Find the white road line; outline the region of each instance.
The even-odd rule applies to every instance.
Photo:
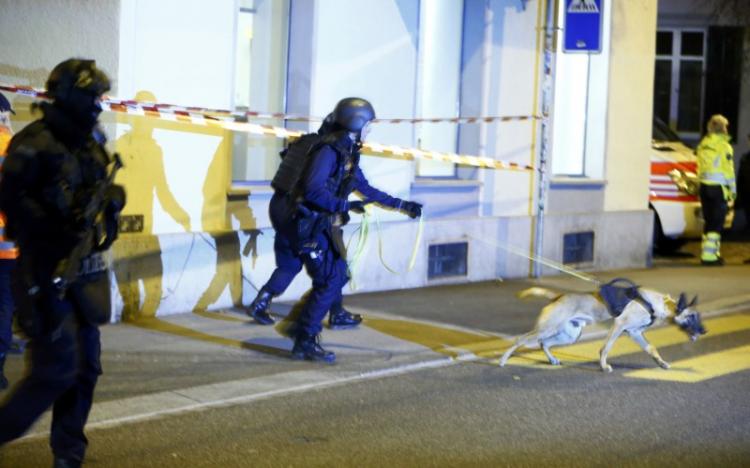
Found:
[[[295,393],[404,374],[425,369],[444,367],[467,359],[463,358],[442,357],[367,372],[347,371],[340,372],[319,370],[311,371],[300,371],[235,381],[217,383],[99,403],[94,405],[86,428],[87,432],[98,429],[107,428],[212,408],[242,404]],[[20,443],[49,436],[50,415],[48,413],[34,425],[35,430],[13,443]]]

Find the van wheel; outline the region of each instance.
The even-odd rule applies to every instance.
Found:
[[[678,250],[687,242],[683,239],[676,239],[668,237],[664,234],[661,222],[658,215],[655,210],[651,209],[654,216],[654,221],[652,245],[652,249],[655,254],[667,255],[675,253]]]

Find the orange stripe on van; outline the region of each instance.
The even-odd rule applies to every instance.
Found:
[[[678,169],[683,171],[696,172],[697,170],[697,162],[681,162],[662,161],[658,162],[651,162],[651,175],[668,175],[670,171],[674,169]]]

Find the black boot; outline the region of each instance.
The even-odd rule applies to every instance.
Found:
[[[53,463],[53,468],[81,468],[81,462],[77,460],[72,459],[68,459],[55,457]]]
[[[261,288],[256,297],[250,305],[246,313],[259,324],[264,325],[271,325],[275,323],[274,319],[269,315],[268,310],[274,295],[264,288]]]
[[[0,390],[4,390],[8,387],[9,383],[7,379],[4,374],[4,366],[6,358],[6,354],[0,354]]]
[[[349,329],[357,327],[362,321],[362,316],[359,314],[353,314],[342,308],[332,308],[329,314],[328,325],[330,329]]]
[[[330,363],[335,362],[335,353],[327,351],[319,344],[319,335],[310,335],[304,332],[302,332],[297,335],[292,352],[292,359],[303,360],[320,361]]]

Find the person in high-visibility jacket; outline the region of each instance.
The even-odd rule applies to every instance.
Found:
[[[0,391],[8,387],[8,381],[4,374],[4,367],[7,354],[12,349],[12,320],[14,307],[10,284],[12,271],[15,267],[18,250],[14,244],[5,238],[5,216],[0,212]],[[5,157],[7,148],[13,135],[10,122],[10,114],[14,113],[10,104],[6,97],[0,93],[0,171]]]
[[[707,133],[701,141],[697,149],[698,163],[698,177],[700,181],[700,199],[705,223],[702,241],[701,262],[705,265],[722,265],[723,261],[720,252],[721,231],[731,202],[736,198],[736,188],[733,152],[728,131],[729,122],[723,115],[712,115],[707,125]]]

